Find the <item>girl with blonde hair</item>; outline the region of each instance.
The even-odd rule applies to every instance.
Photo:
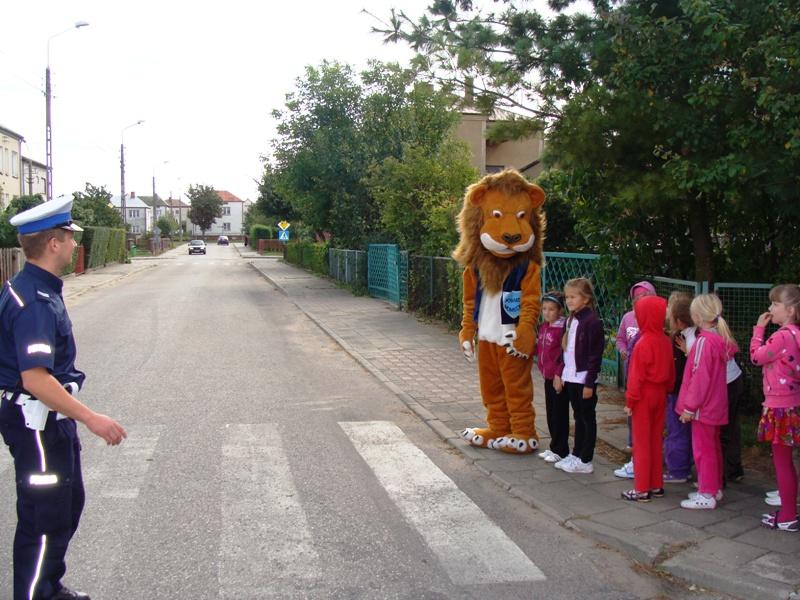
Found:
[[[728,405],[726,375],[728,361],[738,351],[738,347],[722,314],[722,304],[716,294],[703,294],[694,298],[690,306],[691,319],[699,329],[696,341],[688,355],[686,367],[675,410],[682,422],[692,424],[692,445],[698,480],[698,492],[690,494],[688,499],[681,502],[681,507],[687,509],[714,509],[722,496],[722,484],[723,462],[720,438],[720,427],[728,423]]]

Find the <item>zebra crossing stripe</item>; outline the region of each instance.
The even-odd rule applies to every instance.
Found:
[[[85,469],[84,478],[88,488],[94,488],[92,494],[103,498],[114,499],[133,499],[137,498],[147,472],[158,441],[164,429],[163,424],[128,427],[128,439],[112,452],[99,453],[91,462],[88,469]],[[104,447],[105,443],[98,438],[95,443]]]
[[[279,433],[275,424],[226,424],[222,449],[221,480],[222,527],[218,573],[221,599],[258,598],[268,597],[277,579],[291,581],[317,579],[321,575],[318,556],[313,544],[306,516],[302,508]]]
[[[453,583],[460,585],[539,581],[546,580],[545,575],[499,527],[476,505],[418,448],[405,435],[397,426],[390,422],[374,421],[370,422],[339,422],[340,426],[408,521],[413,525],[439,560]]]

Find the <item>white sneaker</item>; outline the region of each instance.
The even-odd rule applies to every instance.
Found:
[[[546,460],[548,458],[552,455],[554,454],[551,450],[547,449],[543,451],[538,453],[538,457]]]
[[[723,492],[720,488],[716,493],[714,497],[717,502],[720,502],[723,498]],[[699,495],[699,492],[692,492],[688,494],[688,498],[691,499]]]
[[[553,466],[558,469],[564,470],[565,467],[574,461],[579,459],[571,453],[564,458],[558,461]]]
[[[631,461],[626,463],[621,467],[614,471],[614,475],[617,477],[627,479],[634,479],[634,470],[633,461]]]
[[[771,498],[775,498],[780,496],[779,490],[775,490],[771,491],[767,491],[765,494],[766,497]]]
[[[585,463],[581,460],[576,458],[575,460],[568,464],[564,466],[562,470],[569,473],[593,473],[593,466],[592,462]]]
[[[680,504],[681,508],[695,510],[700,510],[715,509],[717,502],[714,497],[698,494],[686,500],[682,500]]]
[[[546,463],[556,463],[562,460],[562,457],[555,453],[551,452],[549,456],[544,459]]]
[[[780,507],[782,506],[782,504],[780,496],[776,496],[772,497],[765,497],[764,502],[771,506]]]

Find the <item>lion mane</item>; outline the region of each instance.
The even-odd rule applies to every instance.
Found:
[[[535,237],[534,243],[527,251],[519,253],[509,258],[500,258],[488,251],[481,242],[481,231],[484,226],[484,215],[481,207],[470,199],[478,191],[484,193],[495,189],[508,198],[524,193],[529,194],[533,188],[541,192],[536,184],[530,184],[517,170],[505,170],[499,173],[487,175],[478,182],[470,186],[465,193],[462,209],[457,217],[457,222],[460,238],[452,257],[464,267],[477,268],[484,289],[491,293],[496,293],[501,290],[504,281],[514,267],[525,261],[531,261],[543,266],[543,247],[546,225],[546,218],[540,206],[534,207],[532,201],[529,213],[529,222]]]

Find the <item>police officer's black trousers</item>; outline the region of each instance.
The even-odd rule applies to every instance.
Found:
[[[50,412],[44,431],[35,431],[25,427],[20,407],[5,399],[0,404],[0,432],[14,459],[16,474],[18,520],[13,549],[14,571],[14,600],[46,599],[57,593],[61,586],[60,581],[66,571],[65,556],[69,542],[78,526],[85,499],[80,462],[80,446],[75,423],[72,419],[56,420],[56,413]]]

